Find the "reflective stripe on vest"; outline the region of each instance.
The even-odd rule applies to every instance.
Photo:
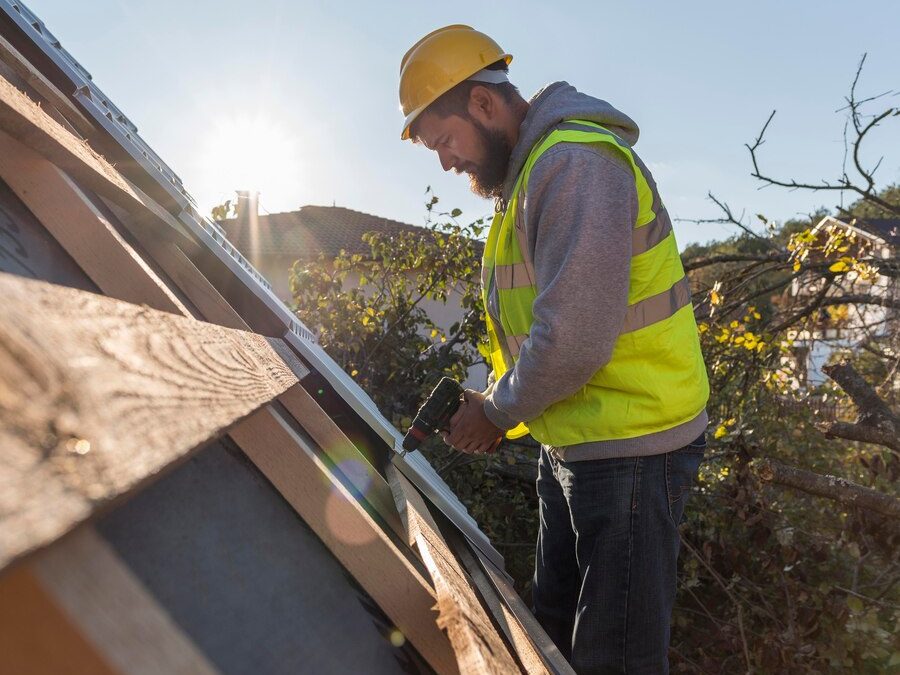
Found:
[[[620,151],[632,168],[638,200],[638,212],[632,228],[632,258],[630,267],[628,305],[623,314],[621,329],[610,359],[577,394],[552,405],[537,418],[507,433],[513,439],[530,432],[539,442],[555,445],[624,438],[654,433],[691,420],[702,411],[708,396],[708,383],[692,311],[686,311],[691,301],[690,286],[679,257],[670,219],[647,168],[615,134],[590,122],[573,121],[560,124],[533,147],[518,177],[505,211],[495,215],[486,241],[482,273],[485,307],[489,307],[487,294],[492,285],[497,295],[497,316],[487,315],[491,361],[497,381],[514,365],[528,339],[533,319],[531,309],[538,290],[524,226],[524,198],[530,173],[537,159],[553,145],[563,142],[610,145]]]
[[[648,326],[671,316],[680,309],[691,302],[691,293],[688,278],[684,277],[669,289],[660,293],[649,297],[627,308],[621,333],[625,334]],[[529,335],[506,336],[507,347],[512,357],[517,359],[521,348],[528,336]],[[500,284],[498,276],[498,288],[503,288]]]

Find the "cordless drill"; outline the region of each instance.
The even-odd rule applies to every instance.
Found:
[[[402,446],[405,451],[411,451],[417,449],[422,442],[437,431],[446,429],[450,419],[459,408],[464,391],[460,384],[448,377],[443,377],[420,408],[411,426],[403,439]]]

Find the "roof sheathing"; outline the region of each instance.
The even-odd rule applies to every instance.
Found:
[[[50,79],[58,83],[62,77],[71,85],[62,89],[83,113],[102,128],[108,142],[112,142],[132,159],[127,166],[118,166],[124,175],[164,205],[217,263],[225,266],[267,312],[267,319],[284,325],[283,339],[324,378],[333,389],[393,452],[391,460],[489,559],[502,569],[502,559],[461,503],[420,453],[400,454],[402,436],[381,414],[369,396],[316,343],[313,335],[272,292],[270,284],[228,240],[221,227],[201,214],[179,178],[138,135],[137,128],[92,81],[89,73],[66,51],[38,17],[20,2],[0,0],[0,9],[25,37],[49,59],[56,71]],[[169,199],[159,199],[160,193]]]

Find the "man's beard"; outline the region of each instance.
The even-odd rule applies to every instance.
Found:
[[[483,142],[485,149],[485,159],[482,165],[472,165],[472,169],[466,172],[470,175],[470,188],[474,194],[487,199],[500,198],[507,172],[512,151],[510,144],[506,136],[499,130],[487,128],[477,120],[471,119]]]

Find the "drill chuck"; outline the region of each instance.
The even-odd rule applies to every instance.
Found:
[[[403,440],[402,446],[404,450],[409,451],[417,449],[423,441],[437,431],[445,429],[449,423],[450,418],[455,414],[459,407],[463,393],[462,387],[453,379],[444,376],[420,408],[411,426]]]

